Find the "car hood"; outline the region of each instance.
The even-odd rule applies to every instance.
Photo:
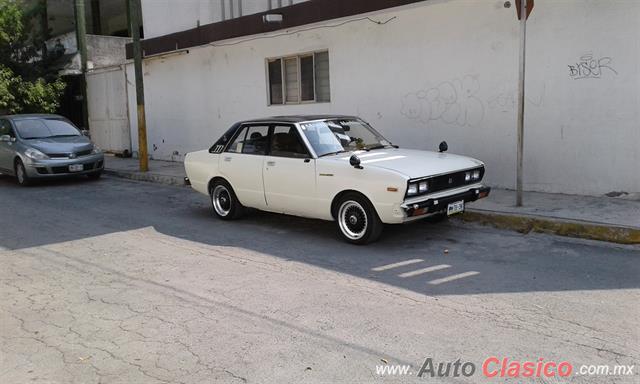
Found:
[[[24,140],[28,145],[46,154],[56,154],[75,153],[93,149],[93,145],[89,139],[85,136],[69,136],[67,137],[60,137],[50,138],[34,139]]]
[[[345,161],[348,163],[349,159],[352,154],[357,154],[361,160],[361,164],[366,170],[366,167],[374,167],[388,169],[403,174],[411,179],[416,178],[441,174],[467,169],[483,165],[481,161],[469,157],[451,154],[419,150],[388,148],[390,149],[384,149],[372,150],[368,152],[364,151],[357,151],[350,154],[343,153],[327,158],[336,161]]]

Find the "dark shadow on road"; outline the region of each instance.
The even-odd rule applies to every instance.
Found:
[[[247,218],[233,222],[223,222],[212,217],[207,197],[183,187],[173,187],[109,178],[98,181],[89,181],[83,178],[62,180],[26,188],[20,187],[10,178],[0,177],[0,215],[3,228],[0,238],[0,247],[19,249],[79,239],[152,226],[161,233],[210,245],[240,247],[286,259],[321,267],[430,295],[449,295],[516,292],[623,289],[640,287],[640,248],[613,246],[605,243],[587,242],[546,235],[528,235],[465,224],[456,220],[441,223],[419,222],[408,225],[387,226],[381,240],[369,246],[352,246],[339,240],[333,223],[253,211]]]

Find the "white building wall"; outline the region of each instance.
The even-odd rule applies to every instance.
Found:
[[[89,119],[89,125],[91,129],[91,138],[99,147],[108,152],[124,154],[131,152],[131,134],[129,128],[129,114],[127,101],[128,97],[127,92],[128,84],[124,66],[115,66],[109,68],[88,72],[86,77]]]
[[[339,113],[360,115],[399,146],[434,150],[441,140],[448,140],[450,151],[479,158],[487,163],[486,181],[495,186],[513,188],[515,177],[517,60],[518,54],[518,25],[513,8],[505,9],[503,0],[471,1],[431,1],[370,16],[375,20],[389,21],[385,26],[359,20],[334,28],[325,28],[234,45],[193,49],[187,54],[145,60],[145,84],[149,149],[153,158],[180,160],[186,152],[209,147],[234,121],[272,115],[314,113]],[[640,97],[639,34],[640,3],[632,1],[611,2],[538,0],[528,25],[525,161],[525,188],[529,190],[599,195],[613,190],[639,192]],[[265,58],[329,48],[332,102],[320,104],[267,106]],[[599,78],[574,79],[569,67],[588,52],[612,69],[604,68]],[[335,26],[343,20],[322,23]]]
[[[528,189],[586,194],[597,194],[612,191],[640,192],[640,2],[631,0],[601,1],[560,1],[546,0],[537,2],[527,27],[527,88],[540,87],[540,100],[532,90],[528,99],[540,104],[529,107],[526,112],[525,155],[525,178]],[[602,65],[599,77],[580,78],[569,66],[576,67],[583,57],[592,65]]]

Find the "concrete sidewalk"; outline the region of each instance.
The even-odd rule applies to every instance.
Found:
[[[107,155],[105,157],[105,173],[114,176],[141,181],[154,182],[169,185],[185,185],[185,181],[186,173],[182,162],[174,162],[153,160],[149,160],[149,172],[139,172],[139,160],[136,158],[123,158]]]
[[[612,197],[603,196],[599,197],[530,192],[526,192],[524,196],[525,207],[515,207],[515,191],[493,188],[489,197],[474,203],[468,207],[462,218],[466,221],[473,221],[526,233],[531,231],[552,233],[559,235],[629,244],[640,244],[640,197],[634,196]],[[170,185],[184,185],[185,171],[182,162],[173,162],[149,160],[150,171],[145,173],[138,171],[138,159],[107,156],[105,173],[115,176]]]

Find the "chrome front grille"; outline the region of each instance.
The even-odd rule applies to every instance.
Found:
[[[65,159],[69,158],[73,159],[74,158],[86,156],[90,155],[93,151],[89,149],[90,150],[85,150],[73,153],[51,153],[46,155],[50,157],[51,158],[65,158]]]
[[[480,180],[473,180],[465,181],[465,173],[470,171],[463,171],[437,176],[428,179],[429,187],[429,192],[431,193],[449,189],[457,188],[466,185],[476,183],[482,180],[484,173],[484,166],[480,170]],[[472,172],[477,169],[473,169]]]
[[[475,168],[459,171],[441,175],[413,179],[409,180],[409,184],[414,183],[427,182],[428,187],[426,192],[405,196],[408,198],[412,198],[437,192],[462,187],[480,182],[483,178],[485,170],[483,166]],[[479,171],[480,175],[479,179],[475,179],[465,180],[465,174],[470,172],[472,173],[475,171]]]

